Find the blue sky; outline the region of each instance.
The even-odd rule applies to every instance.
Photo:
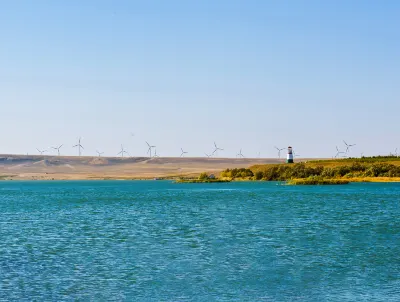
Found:
[[[352,155],[387,154],[400,146],[400,100],[400,2],[396,1],[186,1],[52,1],[48,0],[26,1],[2,1],[0,11],[0,100],[2,132],[0,153],[37,153],[36,148],[42,149],[63,143],[62,154],[78,153],[72,147],[79,136],[83,137],[84,155],[94,155],[96,149],[115,156],[122,143],[132,155],[146,155],[146,141],[157,146],[158,153],[163,156],[179,156],[181,146],[193,157],[212,151],[214,140],[226,150],[219,155],[234,157],[241,147],[245,156],[254,158],[259,151],[263,157],[276,156],[275,145],[281,147],[291,145],[304,157],[331,157],[335,152],[335,146],[343,147],[342,139],[357,144]]]

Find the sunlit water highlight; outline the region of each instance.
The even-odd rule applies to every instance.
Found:
[[[175,184],[165,181],[108,181],[28,182],[2,181],[0,187],[0,301],[60,301],[64,300],[117,301],[358,301],[400,301],[400,184],[352,184],[344,186],[282,186],[272,183]]]

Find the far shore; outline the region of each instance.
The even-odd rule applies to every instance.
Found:
[[[337,170],[341,167],[354,167],[351,165],[365,165],[369,168],[375,165],[388,165],[392,167],[400,167],[400,158],[395,156],[351,159],[296,159],[303,165],[285,164],[285,159],[269,158],[195,158],[188,157],[174,158],[165,158],[128,157],[124,158],[108,157],[46,156],[6,155],[0,155],[0,181],[17,180],[45,181],[54,180],[60,181],[65,180],[189,180],[184,182],[194,182],[202,172],[224,181],[253,181],[290,180],[291,177],[276,177],[281,173],[287,173],[287,168],[302,169],[314,169],[321,168]],[[400,182],[399,168],[389,178],[383,173],[374,177],[360,172],[344,174],[340,177],[330,176],[330,180],[345,180],[351,182]],[[276,179],[264,178],[269,169],[275,169]],[[243,170],[250,173],[245,175],[241,174],[232,177],[231,170]],[[259,171],[266,172],[258,178]]]

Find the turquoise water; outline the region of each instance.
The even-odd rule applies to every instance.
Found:
[[[93,301],[328,301],[400,301],[400,184],[352,184],[344,186],[281,186],[272,183],[174,184],[164,181],[116,181],[26,182],[2,181],[0,187],[0,300]]]

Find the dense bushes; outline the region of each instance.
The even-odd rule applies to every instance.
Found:
[[[227,169],[222,172],[221,173],[220,177],[225,177],[233,179],[238,178],[251,178],[255,175],[253,173],[250,169],[242,168],[238,168],[240,169],[234,168],[236,169]]]
[[[353,162],[352,164],[333,167],[318,166],[314,167],[308,166],[303,163],[283,165],[264,165],[251,167],[251,169],[228,169],[222,172],[221,176],[233,179],[238,178],[251,178],[257,180],[282,181],[293,179],[300,179],[312,177],[333,178],[346,177],[344,178],[363,177],[400,177],[400,166],[386,163],[371,163]]]
[[[200,174],[198,178],[200,180],[205,180],[209,179],[209,177],[207,173],[205,172],[204,172]]]

